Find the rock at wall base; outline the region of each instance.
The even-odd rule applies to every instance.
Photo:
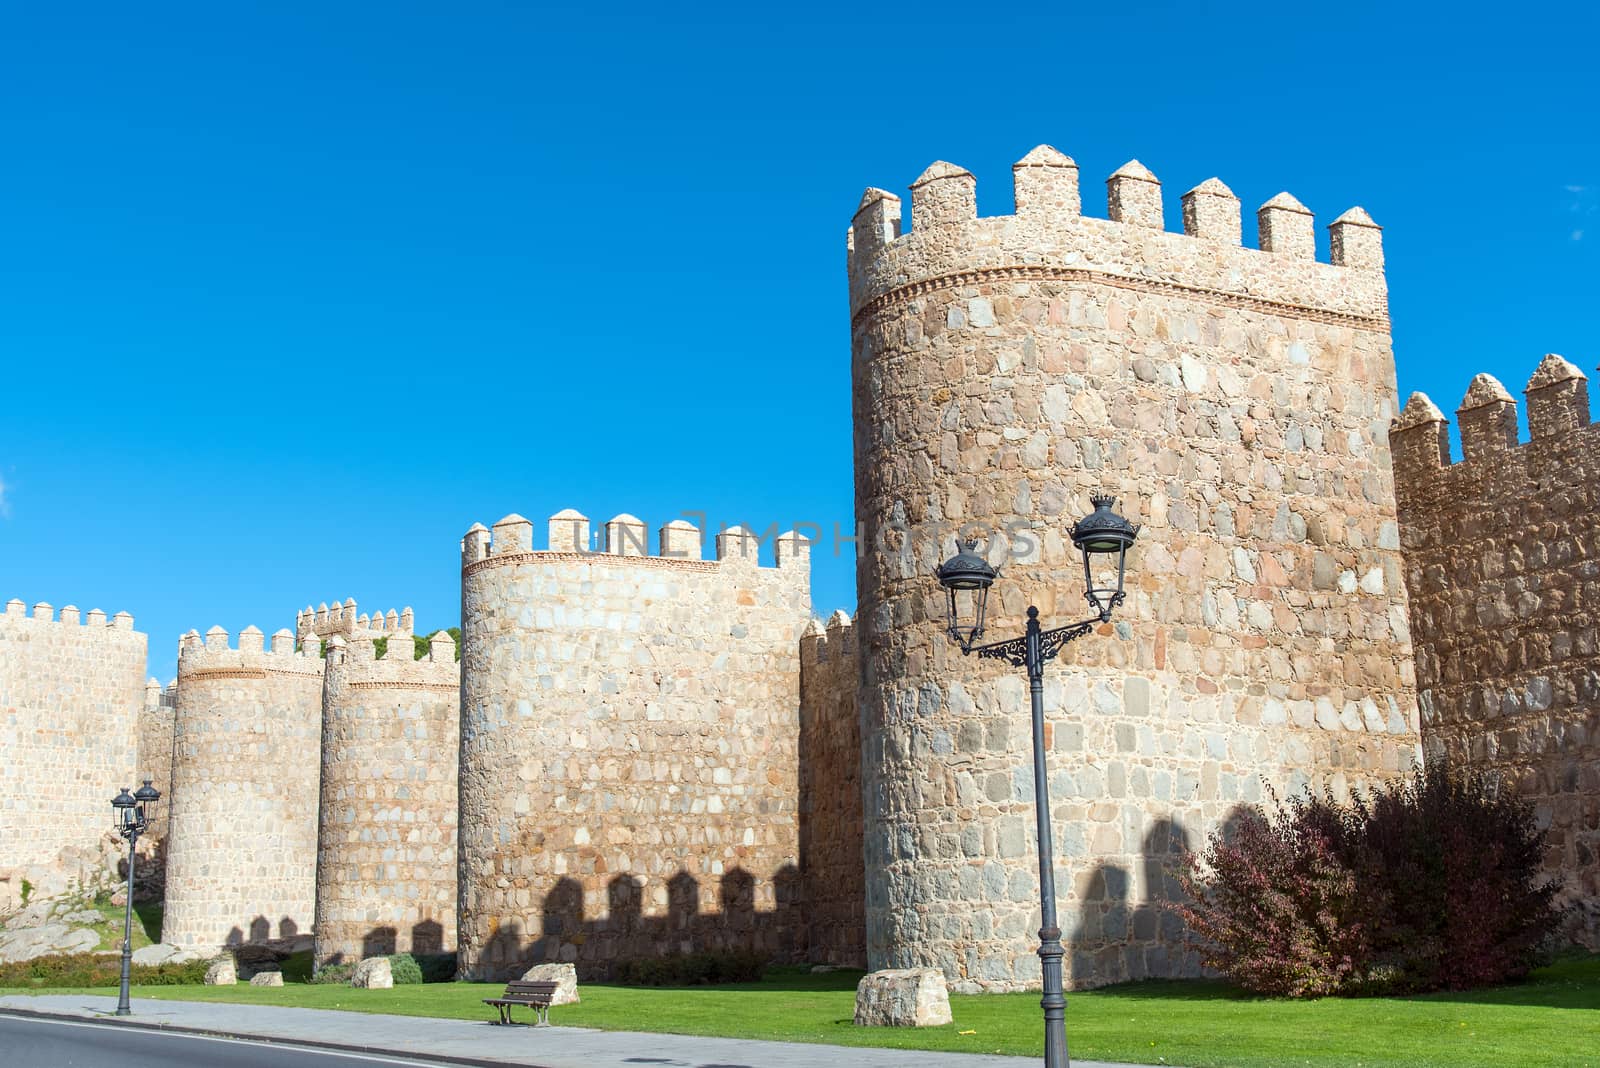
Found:
[[[282,973],[278,971],[266,971],[258,973],[251,977],[249,985],[259,987],[280,987],[284,985]]]
[[[361,960],[356,966],[350,980],[350,985],[357,988],[378,989],[391,989],[394,985],[391,964],[387,957],[374,957]]]
[[[138,965],[158,966],[164,964],[182,965],[200,959],[202,955],[196,951],[164,943],[158,943],[133,950],[131,957],[132,963]]]
[[[8,930],[0,934],[0,964],[26,961],[46,956],[65,955],[92,951],[100,941],[99,934],[89,929],[72,927],[64,922],[50,922],[39,926]]]
[[[224,955],[210,963],[203,980],[204,985],[236,985],[238,981],[237,971],[235,963],[231,956]]]
[[[575,966],[570,963],[547,963],[533,966],[522,975],[522,981],[553,981],[558,984],[551,1004],[557,1006],[579,1003]]]
[[[918,1027],[943,1025],[953,1022],[943,973],[936,969],[889,969],[868,974],[858,983],[854,1019],[856,1026]]]

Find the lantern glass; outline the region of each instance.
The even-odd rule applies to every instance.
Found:
[[[1116,498],[1108,494],[1097,493],[1090,498],[1096,510],[1073,525],[1071,537],[1083,556],[1085,583],[1085,597],[1102,621],[1109,621],[1114,608],[1125,601],[1125,569],[1127,552],[1140,529],[1112,510]]]
[[[969,648],[984,632],[988,591],[999,573],[977,551],[977,539],[966,539],[958,542],[958,554],[936,569],[936,576],[947,595],[947,632],[951,639],[965,648]]]
[[[134,820],[134,811],[137,801],[127,788],[123,788],[117,797],[111,801],[115,811],[118,826],[124,828],[130,825]]]

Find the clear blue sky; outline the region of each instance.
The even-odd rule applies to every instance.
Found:
[[[1088,214],[1104,215],[1103,177],[1136,156],[1165,182],[1168,229],[1179,229],[1178,194],[1216,173],[1253,208],[1287,188],[1327,221],[1359,202],[1384,226],[1401,392],[1422,388],[1452,411],[1474,371],[1490,370],[1518,393],[1544,351],[1561,351],[1591,373],[1600,359],[1600,81],[1594,73],[1597,18],[1581,5],[1347,7],[1321,14],[1300,6],[1092,5],[611,6],[480,3],[5,4],[0,62],[0,597],[132,611],[151,638],[151,672],[171,677],[177,636],[189,627],[292,626],[296,606],[353,595],[366,608],[415,605],[419,628],[458,620],[458,537],[473,522],[576,506],[597,520],[632,511],[654,528],[688,508],[725,522],[851,524],[851,443],[843,232],[864,185],[902,190],[936,157],[974,170],[983,214],[1010,212],[1010,163],[1043,141],[1078,159]],[[854,604],[852,560],[822,547],[813,571],[817,612]]]

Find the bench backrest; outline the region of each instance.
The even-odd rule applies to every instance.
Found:
[[[553,996],[559,983],[552,981],[512,981],[507,984],[505,993],[506,997],[517,996],[527,996],[532,997]]]

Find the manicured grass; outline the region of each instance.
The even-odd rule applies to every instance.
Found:
[[[1464,994],[1301,1002],[1254,998],[1218,982],[1146,982],[1069,995],[1068,1034],[1073,1057],[1206,1068],[1423,1068],[1600,1068],[1600,955],[1565,960],[1541,970],[1526,984]],[[1030,994],[951,998],[955,1023],[946,1027],[912,1030],[860,1029],[850,1022],[858,972],[812,975],[796,969],[775,969],[759,984],[673,989],[583,985],[583,1004],[553,1009],[552,1021],[562,1025],[809,1042],[1041,1056],[1042,1050],[1038,996]],[[226,1001],[487,1020],[493,1012],[478,999],[500,993],[501,985],[454,983],[401,987],[385,991],[293,984],[282,988],[172,987],[136,991],[137,996],[179,1000]]]

